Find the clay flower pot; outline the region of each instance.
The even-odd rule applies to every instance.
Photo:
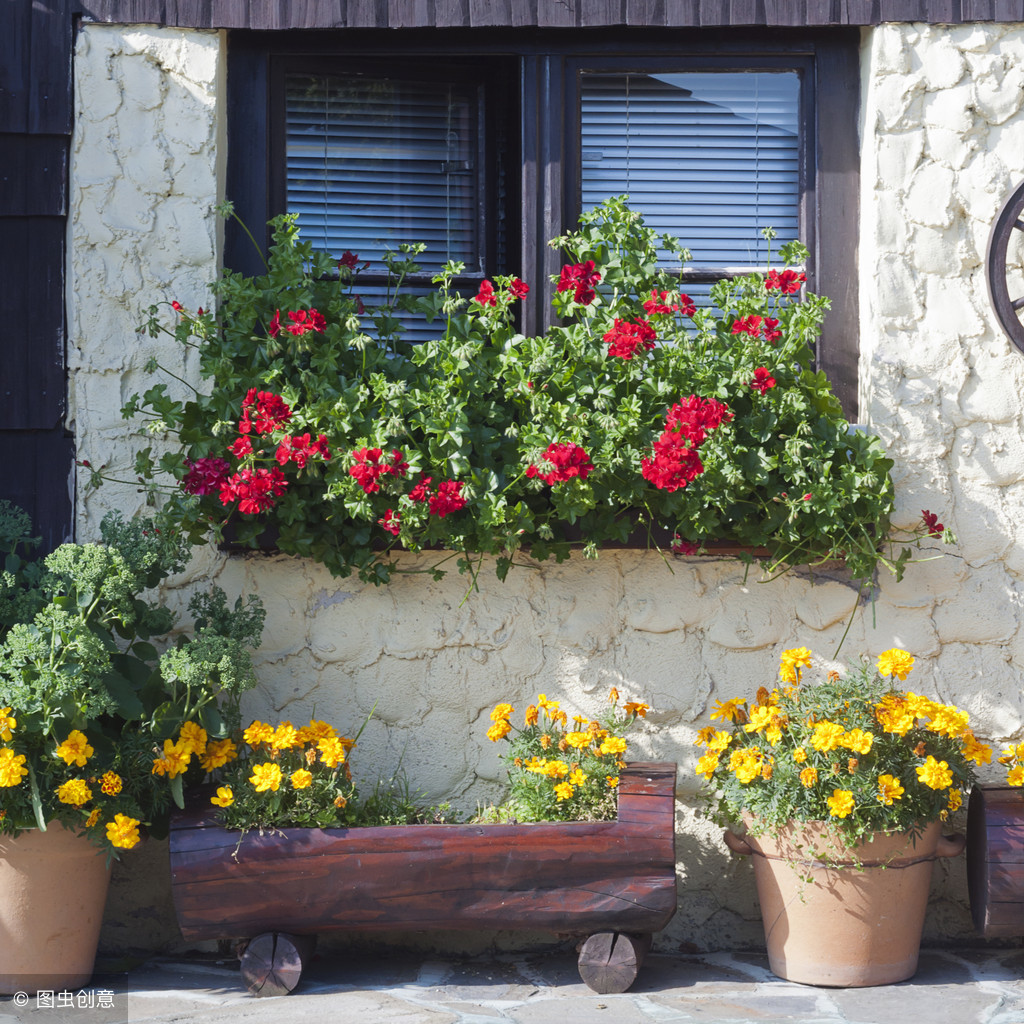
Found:
[[[105,854],[83,836],[52,822],[45,832],[31,829],[15,837],[0,834],[0,965],[0,993],[11,994],[19,991],[33,994],[40,990],[70,990],[86,985],[92,974],[110,875]]]
[[[908,833],[880,833],[848,850],[836,842],[823,823],[793,823],[777,837],[724,834],[732,852],[752,855],[771,971],[785,980],[821,986],[857,987],[887,984],[906,980],[916,972],[934,859],[958,855],[964,849],[964,837],[941,837],[939,822],[932,822],[914,841]]]

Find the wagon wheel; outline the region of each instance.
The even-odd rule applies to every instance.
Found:
[[[993,224],[989,239],[986,264],[989,295],[998,319],[1009,339],[1024,352],[1024,326],[1020,312],[1024,307],[1024,210],[1024,182],[1013,191],[1006,201]],[[1012,292],[1010,277],[1014,278]]]

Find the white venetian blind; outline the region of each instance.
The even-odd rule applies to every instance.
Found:
[[[582,80],[582,204],[588,210],[609,195],[628,193],[631,206],[643,213],[648,226],[675,236],[692,251],[692,265],[741,268],[762,265],[768,248],[759,231],[769,225],[779,233],[771,248],[798,237],[799,175],[799,78],[796,72],[728,72],[665,74],[586,74]]]
[[[476,101],[473,89],[456,83],[293,74],[286,78],[286,210],[297,213],[302,237],[337,257],[347,250],[372,263],[369,273],[384,273],[381,256],[401,243],[426,242],[427,248],[419,261],[425,273],[435,271],[448,259],[464,260],[470,273],[479,264]]]

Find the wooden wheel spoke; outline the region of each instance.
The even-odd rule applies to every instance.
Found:
[[[1024,295],[1022,297],[1012,300],[1011,305],[1014,311],[1017,311],[1024,307]]]

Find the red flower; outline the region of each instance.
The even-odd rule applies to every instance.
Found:
[[[509,283],[508,290],[515,298],[522,299],[529,293],[529,285],[524,282],[520,279],[516,277]]]
[[[784,294],[793,294],[798,292],[802,284],[806,282],[806,274],[787,269],[782,271],[770,270],[767,275],[765,283],[765,289],[770,291],[777,290]]]
[[[267,329],[269,336],[276,339],[281,329],[280,322],[280,311],[278,308],[275,313],[270,322]]]
[[[673,491],[684,487],[705,470],[698,451],[708,433],[733,418],[733,414],[724,403],[692,395],[670,407],[666,415],[666,428],[652,446],[653,458],[641,460],[642,476],[659,489]]]
[[[229,448],[229,450],[235,458],[240,460],[252,454],[253,450],[251,442],[248,436],[244,435],[238,438]]]
[[[553,468],[545,472],[532,465],[527,468],[526,476],[539,478],[550,485],[577,477],[583,481],[594,468],[589,456],[581,446],[567,442],[550,443],[541,459]]]
[[[693,317],[696,311],[696,306],[692,299],[684,293],[680,293],[679,300],[679,310],[685,317]]]
[[[666,429],[680,433],[696,447],[701,445],[709,432],[719,427],[722,423],[733,419],[734,415],[725,403],[712,399],[705,399],[693,395],[674,404],[666,413]]]
[[[609,356],[619,357],[627,360],[631,359],[638,349],[649,350],[654,348],[656,333],[647,320],[640,318],[634,323],[615,318],[613,329],[603,335],[603,340],[609,344]]]
[[[428,504],[430,513],[442,518],[448,514],[464,508],[467,502],[460,494],[463,483],[453,480],[448,480],[439,484],[436,493],[429,497]]]
[[[358,255],[346,250],[338,261],[338,268],[345,267],[350,270],[354,270],[358,262]]]
[[[763,395],[768,390],[776,386],[776,380],[769,372],[766,367],[760,367],[755,370],[755,379],[748,385],[753,389],[757,390]]]
[[[349,468],[349,473],[360,485],[366,493],[373,493],[380,490],[379,478],[384,475],[404,476],[409,467],[401,451],[393,449],[390,461],[382,459],[383,451],[379,448],[362,448],[352,452],[355,463]]]
[[[276,496],[283,494],[287,488],[287,483],[281,470],[276,466],[268,468],[245,469],[221,483],[220,496],[221,504],[228,505],[237,499],[239,511],[246,514],[257,514],[272,507]]]
[[[773,343],[782,336],[782,332],[778,328],[779,320],[767,316],[764,320],[763,336],[766,341]]]
[[[178,312],[182,311],[183,307],[182,307],[181,303],[174,299],[171,304],[172,308],[173,309]]]
[[[412,501],[421,502],[427,502],[432,492],[430,488],[432,477],[421,477],[421,480],[413,487],[409,493],[409,497]]]
[[[320,434],[316,441],[311,441],[310,433],[299,436],[285,436],[278,446],[275,457],[278,463],[283,466],[290,460],[300,468],[304,468],[310,458],[318,455],[326,461],[330,458],[325,435]]]
[[[291,410],[281,397],[269,392],[261,391],[251,388],[242,403],[243,415],[239,423],[239,431],[244,434],[250,433],[254,428],[259,435],[267,434],[283,426],[291,417]],[[255,406],[255,419],[253,419],[250,410]]]
[[[672,553],[684,555],[691,555],[696,554],[699,550],[699,545],[682,539],[680,535],[675,533],[671,546]]]
[[[930,537],[941,537],[945,528],[943,524],[938,522],[937,515],[928,510],[922,510],[922,519]]]
[[[288,317],[294,322],[285,328],[290,333],[296,336],[300,336],[312,330],[323,332],[326,327],[325,318],[314,308],[289,312]]]
[[[597,297],[593,287],[601,280],[601,274],[595,270],[594,260],[589,260],[581,264],[563,266],[557,288],[558,292],[573,290],[575,302],[588,306]]]
[[[731,333],[736,334],[745,333],[754,338],[760,337],[764,318],[758,315],[750,315],[737,319],[732,326]]]
[[[649,314],[668,314],[679,310],[678,304],[668,305],[669,292],[652,289],[650,298],[643,303],[644,310]]]
[[[389,508],[383,517],[377,520],[378,524],[385,530],[396,536],[400,533],[400,513],[395,512]]]
[[[480,284],[479,291],[473,300],[482,306],[491,306],[493,307],[497,305],[497,301],[492,283],[488,280],[483,280]]]
[[[182,489],[187,493],[201,496],[214,493],[219,490],[223,482],[227,479],[230,472],[230,464],[222,458],[209,456],[200,458],[194,461],[186,460],[188,471],[181,482]]]

